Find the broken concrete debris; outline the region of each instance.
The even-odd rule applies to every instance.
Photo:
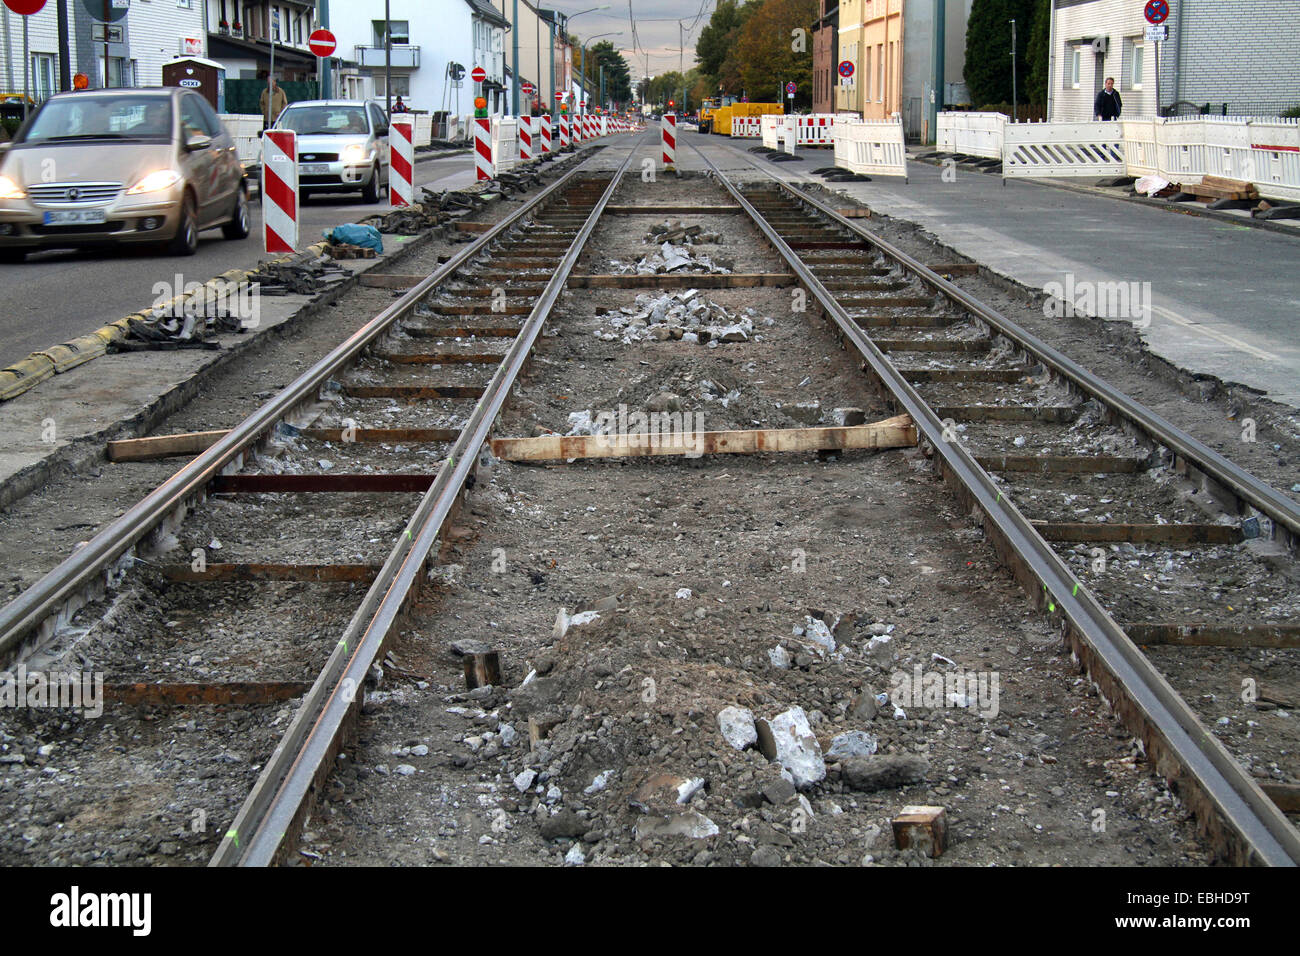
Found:
[[[758,749],[770,760],[775,760],[792,775],[795,786],[799,788],[809,787],[825,778],[826,768],[820,744],[813,733],[806,714],[802,707],[795,706],[770,719],[756,721]]]
[[[709,274],[730,274],[734,266],[733,260],[706,256],[695,252],[693,246],[684,246],[665,241],[660,244],[657,251],[641,258],[635,264],[612,260],[612,271],[617,274],[653,275],[684,271],[697,272]]]
[[[718,715],[719,726],[723,737],[730,746],[736,750],[742,750],[757,743],[758,738],[753,713],[747,709],[730,706],[720,711]]]
[[[665,220],[664,222],[651,226],[645,241],[650,242],[683,242],[693,245],[717,243],[721,241],[721,235],[716,232],[705,232],[699,224],[685,225],[679,220]]]
[[[658,341],[679,340],[689,343],[703,343],[716,348],[718,343],[736,343],[762,340],[754,331],[756,322],[773,323],[772,319],[764,319],[752,308],[734,311],[698,296],[696,289],[682,293],[638,294],[633,307],[626,307],[607,313],[608,328],[596,329],[593,334],[604,341],[620,339],[625,344],[649,340]]]

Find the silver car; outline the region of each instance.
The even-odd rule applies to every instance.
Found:
[[[152,244],[172,255],[191,255],[197,250],[199,231],[220,226],[229,239],[244,239],[250,232],[245,178],[234,141],[206,100],[189,90],[174,88],[66,92],[49,98],[24,125],[0,159],[0,261],[17,262],[36,249],[131,243]]]
[[[277,118],[273,128],[293,130],[297,135],[299,192],[304,198],[312,193],[360,190],[364,203],[378,203],[389,181],[389,158],[388,122],[384,110],[375,101],[322,100],[293,102]]]

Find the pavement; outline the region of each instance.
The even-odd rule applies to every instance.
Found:
[[[1139,283],[1139,294],[1150,293],[1150,321],[1144,330],[1142,314],[1105,316],[1134,323],[1153,352],[1185,370],[1257,389],[1276,401],[1300,407],[1300,336],[1297,332],[1300,296],[1295,267],[1300,258],[1300,237],[1214,218],[1178,215],[1144,204],[1121,201],[1098,191],[1019,180],[958,169],[954,182],[943,182],[941,167],[909,161],[908,182],[880,176],[867,183],[837,183],[832,186],[882,214],[916,223],[958,252],[1029,289],[1041,291],[1051,282],[1084,290],[1082,283]],[[692,136],[677,147],[684,170],[699,162],[682,144],[704,145],[711,159],[724,159],[729,170],[743,167],[742,157],[791,182],[823,183],[811,170],[834,163],[829,150],[798,150],[804,162],[775,164],[747,152],[754,141]]]
[[[261,204],[255,200],[250,206],[253,231],[245,240],[227,241],[218,229],[202,233],[198,252],[192,257],[168,256],[130,248],[94,250],[50,250],[31,255],[26,262],[0,266],[0,369],[37,351],[74,338],[146,307],[161,297],[169,300],[190,282],[204,282],[231,269],[255,269],[260,262],[276,257],[262,251]],[[300,246],[316,242],[332,227],[392,209],[387,203],[364,205],[354,195],[313,196],[301,209]],[[416,185],[440,190],[461,188],[474,182],[473,155],[464,150],[461,154],[416,162]]]

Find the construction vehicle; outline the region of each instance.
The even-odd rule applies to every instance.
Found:
[[[713,115],[721,106],[721,98],[712,98],[704,100],[699,112],[698,126],[700,134],[706,134],[711,132],[713,121]]]

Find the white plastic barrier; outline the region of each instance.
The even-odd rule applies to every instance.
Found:
[[[1002,175],[1007,178],[1024,177],[1048,178],[1059,177],[1124,175],[1126,170],[1123,126],[1116,122],[1087,122],[1083,123],[1008,123],[1003,130],[1004,141]]]
[[[835,114],[810,114],[797,117],[797,127],[798,145],[803,146],[834,146],[833,129],[835,121]]]
[[[1125,147],[1126,175],[1138,177],[1158,174],[1160,161],[1156,133],[1158,120],[1149,118],[1120,119],[1119,123]]]
[[[1251,180],[1264,195],[1300,202],[1300,119],[1271,119],[1259,121],[1253,121],[1250,125],[1251,151],[1254,169]]]
[[[414,146],[427,146],[431,144],[433,136],[433,124],[432,115],[427,113],[421,114],[412,114],[415,122],[414,131]]]
[[[246,165],[255,165],[260,163],[261,137],[263,117],[258,114],[220,114],[222,123],[235,141],[238,159]]]
[[[833,131],[835,165],[859,174],[907,177],[903,126],[901,116],[896,114],[889,120],[864,120],[837,118]]]
[[[760,117],[760,134],[763,146],[772,149],[780,149],[780,139],[784,125],[784,117],[779,114],[767,114]]]
[[[517,120],[512,117],[493,117],[491,128],[491,140],[493,161],[496,172],[508,171],[519,163],[519,156],[517,138]]]
[[[957,153],[986,158],[1001,159],[1003,154],[1003,131],[1009,120],[1008,115],[998,112],[940,112],[938,119],[936,137],[936,148],[941,152]]]

